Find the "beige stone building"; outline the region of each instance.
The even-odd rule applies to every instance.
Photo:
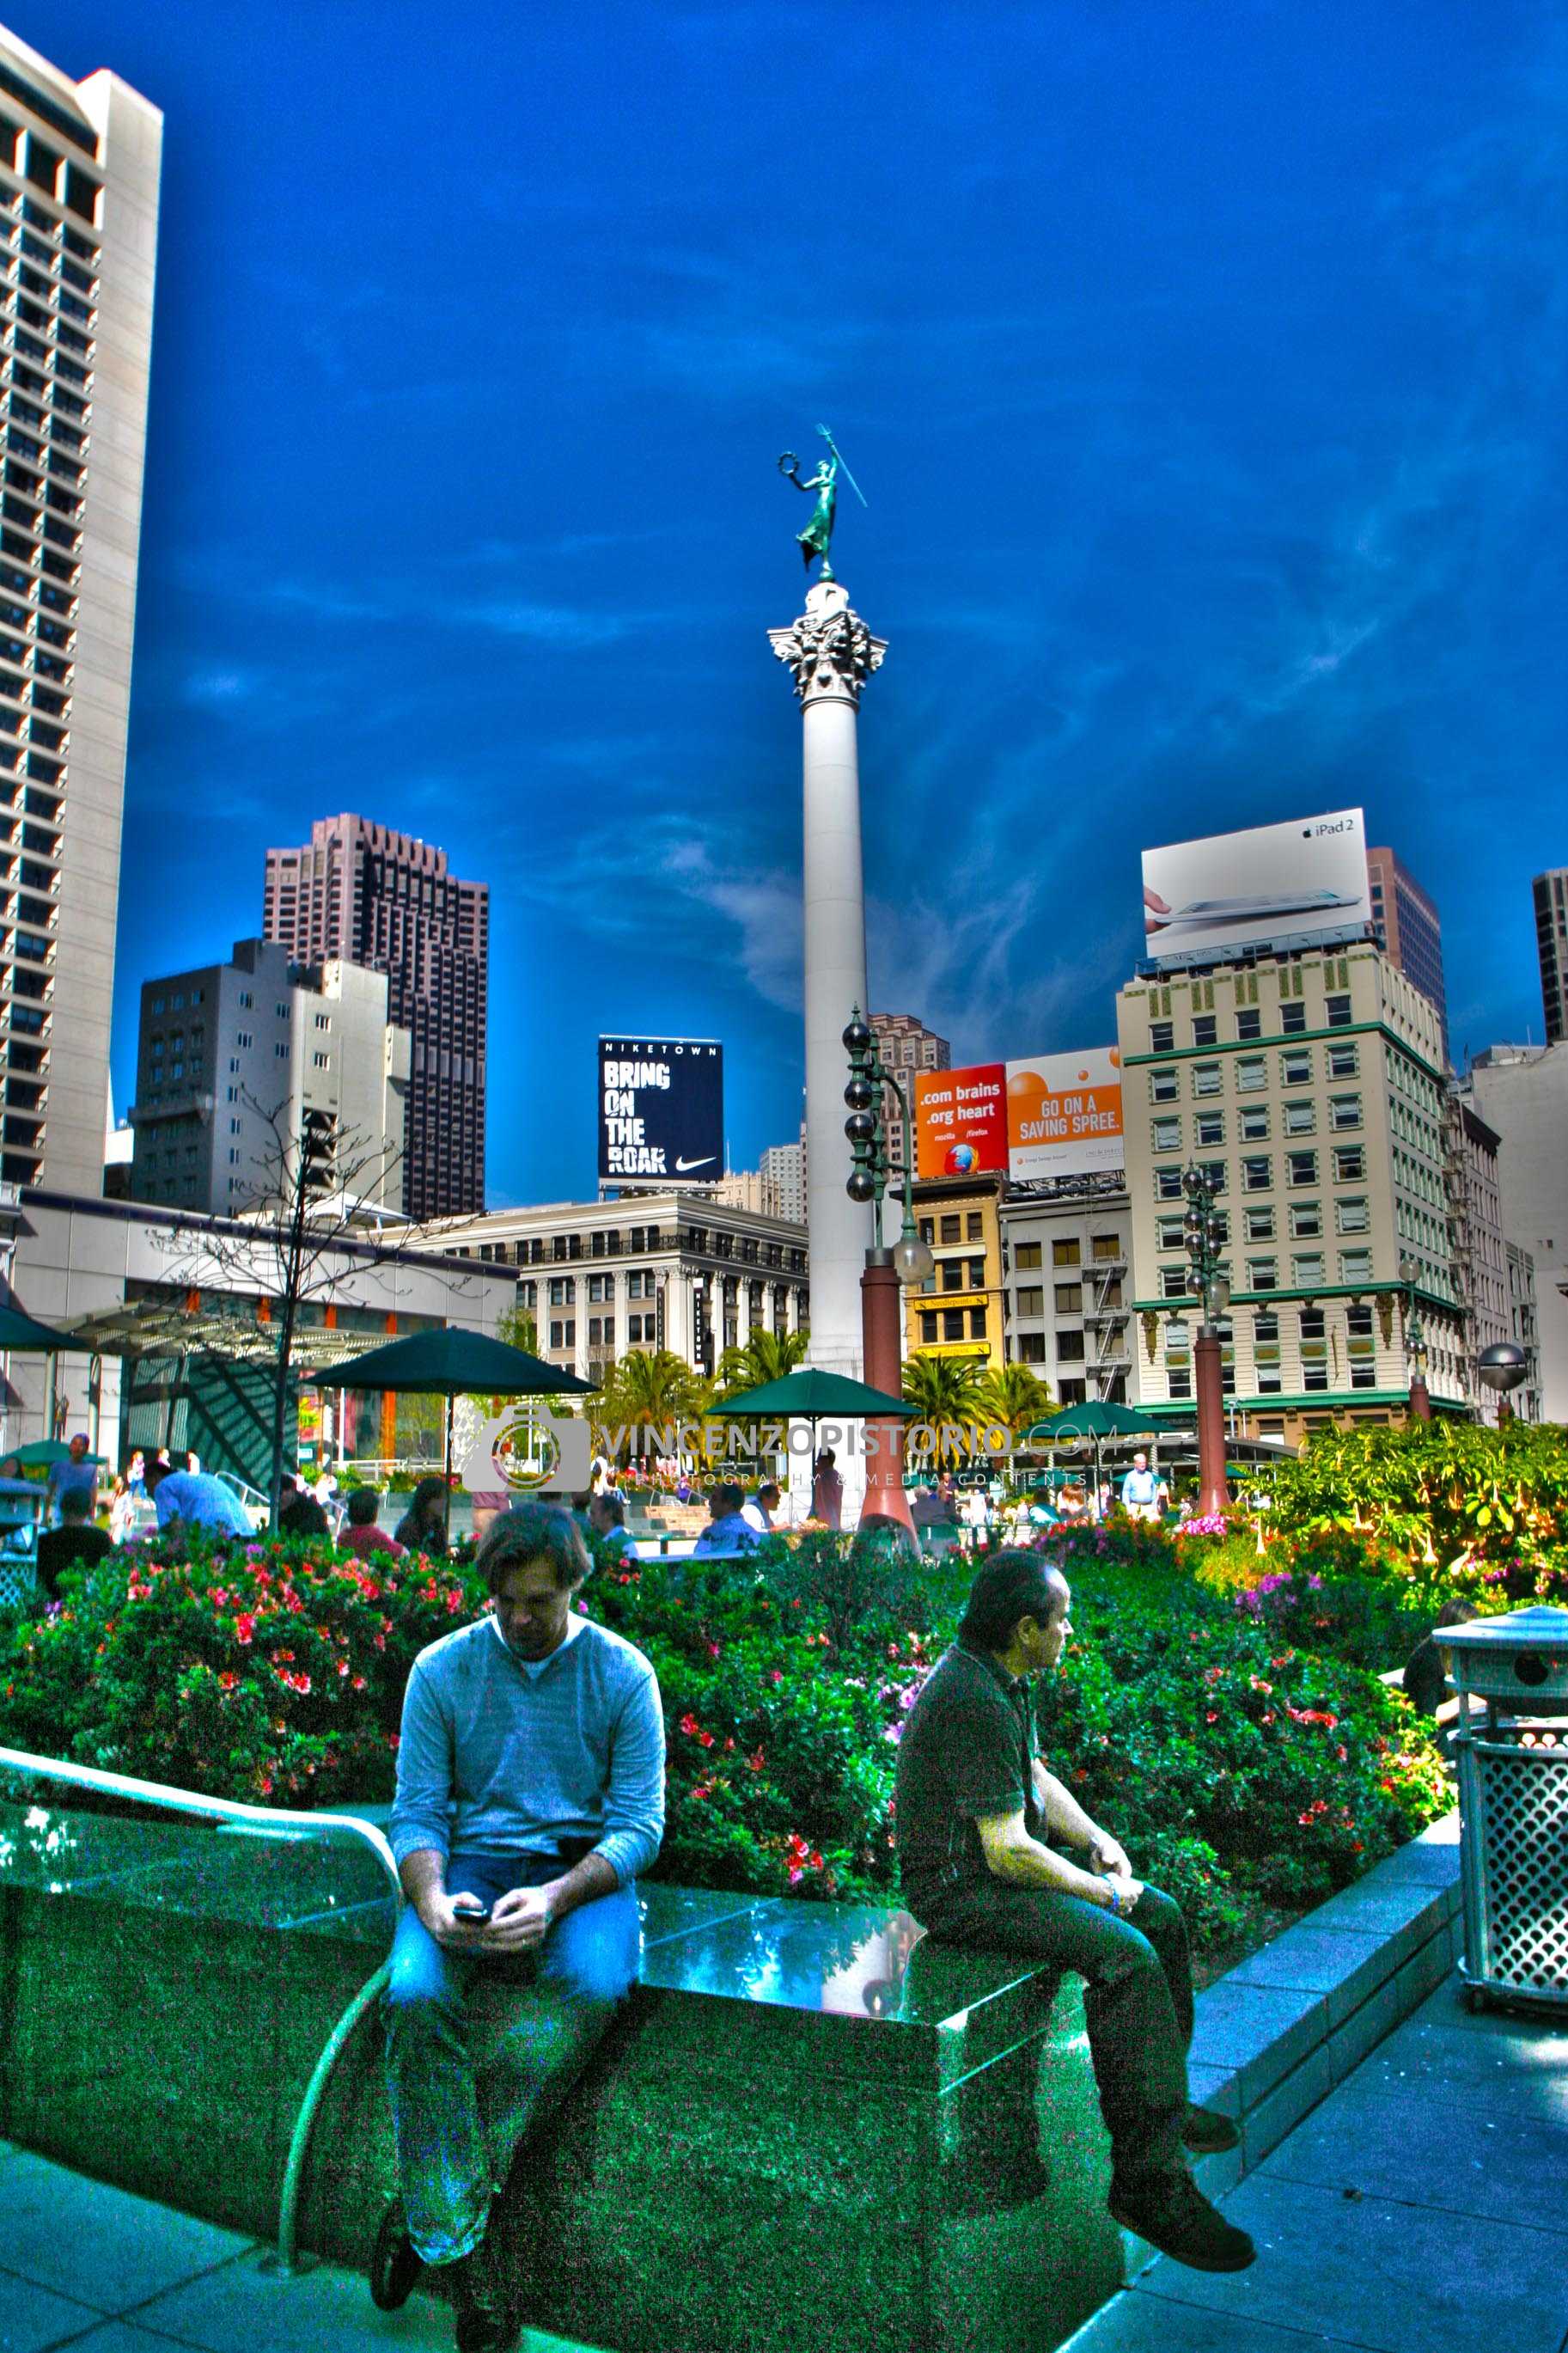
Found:
[[[1225,1337],[1226,1386],[1237,1434],[1293,1438],[1332,1419],[1384,1420],[1404,1416],[1409,1383],[1401,1261],[1412,1261],[1434,1407],[1459,1411],[1468,1404],[1466,1332],[1448,1238],[1442,1029],[1438,1009],[1373,943],[1134,980],[1118,997],[1132,1247],[1137,1393],[1145,1403],[1184,1409],[1194,1396],[1193,1349],[1198,1317],[1182,1239],[1184,1167],[1196,1161],[1215,1182],[1232,1299]]]
[[[8,33],[0,33],[0,337],[6,443],[0,585],[0,807],[9,810],[2,852],[10,922],[0,938],[0,1055],[5,1062],[5,1104],[0,1181],[96,1196],[101,1193],[125,757],[139,549],[161,163],[162,114],[107,70],[76,83]]]
[[[916,1078],[922,1072],[951,1068],[950,1042],[931,1030],[913,1015],[876,1013],[868,1017],[882,1062],[897,1078],[913,1107]],[[899,1097],[890,1085],[883,1089],[882,1116],[885,1124],[889,1166],[896,1184],[901,1170],[904,1144],[904,1118]],[[912,1163],[914,1155],[914,1137],[909,1138]]]

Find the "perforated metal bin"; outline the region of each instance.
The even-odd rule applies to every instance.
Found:
[[[1460,1969],[1470,2000],[1568,2005],[1568,1609],[1532,1607],[1435,1633],[1460,1703],[1457,1742],[1466,1954]]]

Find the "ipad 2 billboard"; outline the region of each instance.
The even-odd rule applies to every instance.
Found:
[[[1173,965],[1225,961],[1244,950],[1264,950],[1360,937],[1372,921],[1363,812],[1355,808],[1171,845],[1143,852],[1142,875],[1147,957],[1157,964]]]
[[[723,1176],[722,1046],[713,1040],[601,1038],[599,1041],[599,1176],[602,1181],[634,1180],[647,1184],[712,1184]]]

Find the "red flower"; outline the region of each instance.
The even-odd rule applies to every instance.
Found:
[[[691,1737],[696,1736],[700,1727],[694,1715],[689,1712],[679,1721],[679,1729],[685,1736]]]
[[[234,1633],[236,1642],[241,1646],[247,1646],[252,1642],[255,1628],[255,1617],[249,1613],[242,1613],[235,1620]]]
[[[715,1736],[710,1731],[703,1730],[697,1734],[698,1742],[705,1748],[710,1748],[714,1746]]]
[[[221,1689],[227,1691],[237,1687],[238,1681],[237,1675],[232,1672],[226,1671],[219,1673],[217,1680]]]
[[[760,1747],[744,1760],[749,1767],[754,1773],[763,1771],[766,1762],[764,1751]]]

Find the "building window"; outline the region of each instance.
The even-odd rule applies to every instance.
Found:
[[[963,1336],[963,1311],[960,1309],[947,1309],[942,1312],[943,1339],[947,1342],[961,1341]]]
[[[1314,1150],[1290,1152],[1287,1155],[1288,1180],[1291,1187],[1315,1184],[1318,1180],[1318,1155]]]
[[[1032,1271],[1040,1269],[1042,1265],[1042,1245],[1037,1241],[1018,1243],[1013,1254],[1015,1267],[1019,1271]]]
[[[1151,1123],[1152,1148],[1156,1153],[1179,1153],[1182,1147],[1182,1134],[1180,1116],[1156,1119]]]
[[[987,1332],[987,1309],[984,1304],[969,1309],[969,1336],[973,1339],[985,1339]]]
[[[1256,1292],[1272,1291],[1278,1288],[1278,1261],[1273,1257],[1250,1259],[1247,1262],[1248,1288]]]
[[[934,1312],[922,1312],[920,1317],[921,1345],[934,1345],[938,1337],[938,1317]]]
[[[1261,1012],[1256,1008],[1244,1008],[1237,1012],[1237,1035],[1238,1039],[1245,1040],[1256,1039],[1261,1036]]]
[[[1320,1237],[1323,1231],[1321,1207],[1317,1202],[1292,1204],[1290,1211],[1290,1230],[1292,1239],[1310,1239]]]
[[[1344,1197],[1335,1203],[1335,1229],[1341,1235],[1363,1234],[1370,1230],[1369,1201],[1365,1197]]]
[[[1280,1010],[1280,1027],[1283,1033],[1289,1035],[1303,1032],[1307,1026],[1305,1005],[1298,1000],[1282,1004]]]
[[[1350,1026],[1352,1018],[1352,997],[1348,995],[1331,995],[1327,997],[1325,1006],[1327,1024],[1331,1028]]]
[[[1121,1236],[1116,1233],[1100,1233],[1091,1237],[1091,1257],[1095,1261],[1102,1263],[1121,1261],[1126,1256]]]
[[[1322,1287],[1325,1278],[1323,1255],[1320,1252],[1300,1252],[1292,1256],[1292,1281],[1297,1289]]]
[[[1271,1158],[1268,1155],[1245,1156],[1241,1161],[1242,1190],[1248,1192],[1268,1191],[1271,1186]]]
[[[1173,1050],[1174,1040],[1174,1024],[1170,1021],[1151,1022],[1150,1034],[1150,1050],[1155,1054],[1167,1053]]]
[[[1193,1022],[1193,1044],[1199,1048],[1214,1046],[1217,1041],[1217,1019],[1214,1015],[1194,1016]]]
[[[1075,1267],[1079,1265],[1081,1258],[1080,1243],[1076,1238],[1053,1240],[1052,1249],[1052,1264],[1056,1267]]]
[[[970,1257],[967,1262],[968,1270],[968,1287],[973,1290],[982,1290],[985,1288],[985,1263],[984,1257]]]
[[[1268,1067],[1264,1057],[1238,1057],[1236,1065],[1236,1088],[1238,1094],[1265,1092],[1268,1082]]]
[[[1047,1361],[1046,1353],[1046,1336],[1043,1332],[1030,1332],[1020,1335],[1018,1345],[1018,1361],[1027,1364],[1043,1364]]]
[[[1170,1164],[1155,1168],[1152,1172],[1157,1199],[1176,1200],[1183,1198],[1182,1170],[1179,1164]]]
[[[1275,1233],[1275,1212],[1272,1207],[1265,1208],[1247,1208],[1244,1213],[1246,1238],[1250,1242],[1274,1240]]]
[[[940,1222],[940,1239],[942,1244],[957,1244],[961,1240],[961,1219],[955,1214],[942,1216]]]
[[[1369,1250],[1341,1252],[1339,1261],[1340,1280],[1342,1284],[1353,1285],[1371,1282],[1373,1276],[1372,1254]]]
[[[1179,1073],[1173,1066],[1153,1070],[1150,1074],[1150,1099],[1152,1103],[1166,1103],[1177,1101],[1179,1097]]]
[[[968,1212],[966,1218],[966,1240],[982,1240],[984,1237],[984,1217],[982,1212]]]
[[[1360,1128],[1363,1123],[1362,1099],[1359,1094],[1331,1096],[1330,1105],[1331,1128],[1337,1132]]]
[[[1240,1140],[1245,1143],[1268,1141],[1270,1132],[1270,1120],[1268,1106],[1244,1108],[1239,1118]]]
[[[1285,1135],[1301,1135],[1315,1133],[1316,1106],[1310,1099],[1285,1103],[1282,1116],[1282,1129]]]
[[[965,1289],[963,1262],[960,1260],[943,1261],[940,1266],[940,1279],[942,1291],[951,1293],[961,1293]]]
[[[1038,1317],[1044,1315],[1044,1286],[1019,1287],[1016,1293],[1016,1314],[1021,1317]]]
[[[1214,1097],[1223,1092],[1223,1067],[1217,1062],[1194,1063],[1192,1074],[1194,1096],[1200,1098]]]
[[[1198,1113],[1195,1117],[1195,1141],[1197,1145],[1207,1147],[1223,1146],[1225,1140],[1225,1115],[1222,1110]]]
[[[1084,1335],[1081,1331],[1063,1330],[1056,1335],[1056,1353],[1058,1363],[1082,1362],[1085,1355]]]
[[[1337,1181],[1363,1181],[1365,1172],[1364,1148],[1359,1145],[1336,1147],[1334,1153],[1335,1173]]]
[[[1163,1266],[1161,1271],[1161,1295],[1166,1299],[1183,1299],[1189,1294],[1189,1271],[1186,1263]]]
[[[1081,1284],[1059,1283],[1055,1286],[1054,1294],[1055,1311],[1058,1315],[1075,1315],[1082,1314],[1083,1295]]]
[[[1327,1050],[1327,1067],[1329,1078],[1334,1080],[1356,1077],[1359,1073],[1359,1048],[1355,1042],[1331,1044]]]
[[[1293,1087],[1311,1085],[1312,1080],[1312,1057],[1310,1049],[1294,1049],[1283,1052],[1280,1058],[1280,1073],[1284,1084]]]

